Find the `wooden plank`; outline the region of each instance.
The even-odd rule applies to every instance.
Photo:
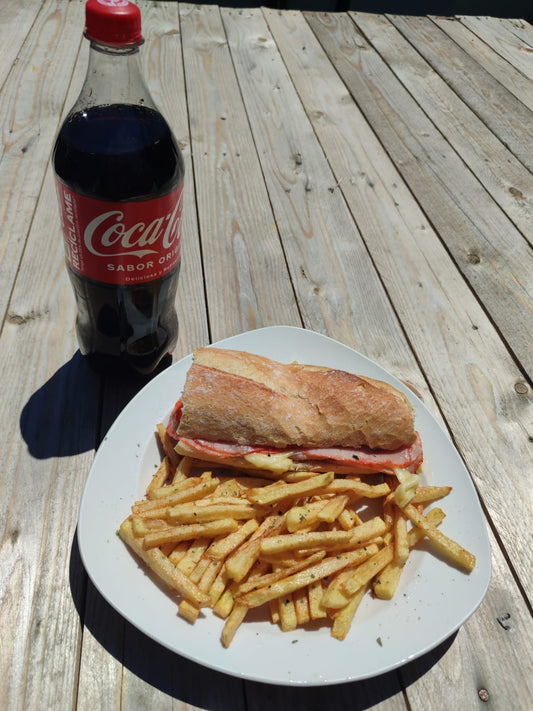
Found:
[[[433,17],[432,20],[481,66],[529,109],[533,112],[533,85],[530,78],[526,77],[510,63],[499,55],[493,48],[481,39],[456,18],[450,17]]]
[[[533,695],[533,650],[531,646],[533,631],[533,620],[529,609],[512,577],[504,555],[490,531],[493,572],[489,590],[479,609],[458,632],[449,649],[439,660],[438,664],[426,667],[424,657],[401,670],[408,687],[409,708],[413,711],[426,711],[432,699],[437,709],[441,705],[442,689],[446,689],[446,706],[454,709],[454,700],[461,704],[460,708],[479,708],[482,701],[487,701],[498,709],[521,709]]]
[[[62,109],[66,90],[70,79],[70,71],[63,70],[74,65],[81,36],[63,30],[69,22],[83,27],[82,7],[75,3],[66,4],[58,0],[49,0],[38,15],[19,54],[19,60],[14,66],[2,88],[3,123],[1,127],[3,138],[0,160],[0,228],[3,237],[0,246],[0,270],[3,279],[13,282],[17,272],[27,233],[30,227]],[[10,289],[5,288],[0,295],[0,321],[5,317]],[[43,223],[41,240],[52,240],[48,227]]]
[[[523,32],[517,32],[515,24],[499,18],[468,16],[459,16],[460,21],[530,80],[533,75],[533,62],[532,58],[533,42],[530,37],[531,31],[527,25],[523,26]]]
[[[3,373],[22,372],[21,378],[5,377],[2,382],[1,444],[4,455],[0,483],[2,558],[0,586],[2,590],[2,645],[10,653],[3,656],[0,686],[4,708],[56,708],[58,700],[72,708],[75,698],[81,630],[77,607],[77,574],[71,577],[71,550],[75,534],[80,497],[93,454],[96,429],[99,387],[98,381],[78,355],[72,356],[75,347],[73,330],[65,327],[65,314],[70,314],[70,288],[59,272],[64,259],[61,247],[41,251],[38,234],[34,234],[34,245],[40,252],[40,264],[46,278],[38,279],[39,270],[34,269],[34,289],[20,278],[13,294],[13,317],[4,327],[0,340],[0,368]],[[46,218],[47,212],[40,204],[35,217]],[[27,268],[34,255],[25,257],[23,267]]]
[[[129,671],[123,669],[125,630],[126,622],[102,598],[88,579],[79,558],[75,562],[76,568],[83,580],[83,597],[80,606],[80,615],[83,620],[83,636],[79,659],[79,673],[76,694],[76,704],[74,708],[78,711],[92,711],[96,709],[117,709],[122,707],[120,703],[123,692],[123,674],[128,677]]]
[[[3,0],[0,10],[0,46],[2,50],[0,57],[0,88],[11,70],[23,43],[39,11],[39,5],[43,4],[44,0],[23,3],[18,0]]]
[[[347,176],[335,176],[312,127],[260,11],[256,9],[241,11],[222,9],[223,16],[233,60],[275,216],[305,325],[313,330],[325,333],[359,349],[407,379],[421,384],[418,369],[359,232],[356,222],[347,207],[339,187]],[[291,17],[285,13],[279,18]]]
[[[181,5],[180,10],[186,83],[199,223],[202,245],[204,275],[212,340],[262,326],[282,323],[300,325],[301,321],[266,188],[227,45],[218,7]]]
[[[502,18],[502,23],[508,28],[510,32],[518,37],[526,46],[533,47],[533,25],[525,19],[513,18]]]
[[[433,121],[443,128],[445,137],[463,158],[498,203],[525,234],[529,234],[533,215],[533,160],[533,137],[527,128],[533,120],[531,111],[508,90],[507,85],[494,80],[469,54],[461,50],[454,41],[427,18],[392,16],[388,18],[434,70],[428,82],[424,63],[409,46],[398,41],[386,24],[384,39],[377,47],[385,60]],[[515,157],[529,170],[524,170]],[[510,156],[504,146],[515,155]],[[377,32],[384,26],[381,22]],[[523,197],[517,198],[519,191]]]
[[[528,549],[531,492],[530,479],[533,461],[528,435],[533,408],[529,388],[491,323],[461,277],[433,230],[425,226],[417,232],[404,229],[391,233],[387,229],[369,232],[368,249],[374,254],[392,301],[436,397],[456,444],[467,464],[525,589],[531,594],[532,561]],[[400,89],[391,86],[386,93],[375,85],[367,88],[361,79],[377,81],[371,61],[372,50],[345,16],[308,14],[308,20],[338,72],[367,115],[372,116],[372,123],[400,169],[409,158],[406,151],[397,152],[396,146],[382,128],[387,125],[371,93],[372,88],[379,97],[399,94]],[[331,163],[341,173],[347,169],[352,157],[345,147],[360,140],[349,130],[350,116],[349,109],[336,132],[331,121],[324,122],[332,132],[326,148]],[[307,67],[313,67],[313,110],[317,116],[331,105],[330,97],[335,94],[335,75],[314,54]],[[364,210],[364,200],[356,187],[346,181],[342,188],[355,213]],[[366,211],[379,213],[386,194],[382,189],[377,200]],[[411,117],[411,131],[419,131],[414,107],[402,115]],[[327,133],[317,121],[316,127],[325,146]],[[370,172],[372,183],[379,184],[379,175]],[[371,156],[370,137],[365,135],[364,140]],[[380,258],[390,251],[393,256],[389,261]],[[398,110],[389,119],[401,121]],[[322,105],[316,103],[322,95]]]
[[[402,19],[398,16],[392,20],[408,39],[406,43],[386,18],[360,13],[356,19],[366,36],[417,103],[501,208],[513,221],[527,239],[533,244],[533,174],[524,168],[504,146],[515,149],[526,166],[533,168],[533,139],[526,128],[533,118],[532,114],[497,84],[487,85],[483,83],[482,70],[474,65],[465,63],[463,53],[454,52],[453,42],[441,42],[443,36],[427,18]],[[506,113],[500,119],[488,120],[489,129],[481,119],[491,114],[498,116],[499,108]],[[507,127],[516,113],[516,130],[513,134]],[[442,78],[435,71],[431,71],[420,55],[428,60],[433,70],[439,65]],[[472,96],[486,93],[487,99],[477,103]],[[521,259],[514,265],[518,274],[523,270],[523,263]],[[523,257],[532,254],[524,243]],[[457,95],[472,103],[472,111]],[[511,107],[509,114],[503,107],[507,104]],[[470,74],[469,80],[461,78]]]
[[[531,330],[528,325],[533,317],[532,253],[525,240],[433,124],[364,37],[350,26],[348,16],[314,15],[310,20],[322,43],[341,72],[346,85],[387,150],[462,273],[485,306],[527,373],[533,372],[533,351]],[[358,19],[368,32],[372,33],[371,20],[367,14]],[[335,32],[344,34],[336,37]]]
[[[34,23],[15,66],[3,88],[5,151],[1,162],[3,238],[2,242],[3,310],[10,295],[10,308],[0,336],[0,369],[4,373],[1,436],[4,458],[0,481],[2,534],[2,645],[10,653],[3,658],[0,692],[5,708],[54,708],[59,700],[67,706],[74,705],[81,631],[74,593],[78,586],[75,577],[69,589],[71,547],[75,532],[79,502],[95,441],[99,387],[96,379],[77,355],[73,328],[64,325],[74,320],[61,240],[52,238],[59,226],[53,182],[43,179],[69,76],[58,68],[74,63],[79,41],[63,30],[69,20],[81,16],[81,5],[48,2]],[[15,371],[23,374],[20,378],[10,377]],[[18,268],[23,248],[25,257]]]

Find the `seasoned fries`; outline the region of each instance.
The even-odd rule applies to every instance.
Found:
[[[386,601],[394,597],[412,549],[422,540],[429,540],[447,560],[469,573],[475,565],[475,557],[437,528],[446,515],[440,508],[429,509],[428,505],[449,495],[450,486],[420,486],[420,475],[398,470],[373,484],[372,479],[331,473],[279,473],[278,479],[249,477],[238,471],[233,477],[228,469],[208,470],[190,458],[177,455],[164,426],[157,426],[163,460],[147,488],[145,500],[134,502],[130,514],[117,533],[146,566],[177,595],[177,613],[191,624],[196,624],[203,608],[209,608],[224,621],[221,632],[221,644],[228,648],[251,608],[264,606],[272,622],[286,632],[304,626],[329,623],[332,637],[344,640],[366,593]]]

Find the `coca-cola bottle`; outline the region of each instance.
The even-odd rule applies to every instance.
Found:
[[[167,123],[156,107],[144,82],[139,63],[139,48],[143,41],[139,8],[127,0],[87,0],[85,36],[91,41],[87,75],[79,97],[60,128],[52,158],[61,213],[67,269],[74,291],[78,310],[76,327],[80,351],[100,368],[150,374],[176,345],[178,325],[175,303],[180,263],[181,218],[184,166],[181,151]]]

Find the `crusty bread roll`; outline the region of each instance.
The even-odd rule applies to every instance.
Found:
[[[329,368],[297,364],[282,364],[260,356],[238,351],[213,348],[202,348],[194,352],[192,364],[188,372],[182,396],[183,409],[177,433],[178,437],[195,438],[246,445],[258,445],[278,448],[297,447],[365,447],[390,451],[413,444],[416,437],[412,407],[405,396],[387,383]]]

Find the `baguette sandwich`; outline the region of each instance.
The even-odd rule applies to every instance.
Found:
[[[297,364],[282,364],[264,357],[239,351],[210,347],[196,350],[193,355],[193,362],[187,374],[183,392],[171,415],[167,431],[176,441],[175,449],[179,454],[215,464],[250,471],[262,470],[277,473],[288,471],[331,471],[348,474],[365,474],[377,472],[392,472],[395,467],[415,472],[423,458],[420,438],[415,430],[413,408],[403,393],[384,382],[325,367]]]

